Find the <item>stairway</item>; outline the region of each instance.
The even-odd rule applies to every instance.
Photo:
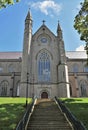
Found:
[[[64,115],[60,110],[55,102],[55,101],[48,99],[38,99],[35,106],[34,110],[29,121],[27,130],[73,130],[71,126],[66,119]]]

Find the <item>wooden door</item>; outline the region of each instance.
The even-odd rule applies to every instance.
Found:
[[[48,93],[46,92],[42,92],[41,97],[42,98],[48,98]]]

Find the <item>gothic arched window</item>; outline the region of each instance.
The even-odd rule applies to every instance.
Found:
[[[2,81],[1,85],[0,86],[0,95],[3,96],[7,96],[7,92],[8,86],[9,85],[8,81]]]
[[[46,52],[48,51],[43,50],[43,51],[39,53],[38,58],[38,81],[41,82],[49,82],[50,80],[50,57],[48,53]]]
[[[87,93],[87,86],[88,86],[85,80],[83,80],[82,82],[81,80],[80,87],[81,95],[80,96],[84,97],[88,96]]]

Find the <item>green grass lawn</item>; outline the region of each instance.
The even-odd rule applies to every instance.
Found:
[[[0,130],[15,130],[15,128],[20,119],[22,118],[26,110],[25,106],[24,108],[25,102],[25,98],[0,98]],[[32,100],[33,99],[28,99],[29,104]]]
[[[62,101],[63,99],[66,105],[75,116],[76,118],[77,116],[77,119],[83,122],[84,126],[86,126],[87,130],[88,128],[88,98],[75,98],[65,99],[66,98],[62,99]]]

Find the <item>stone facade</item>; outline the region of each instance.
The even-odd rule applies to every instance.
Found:
[[[86,65],[86,59],[87,57],[85,52],[65,52],[64,44],[63,40],[62,31],[60,26],[58,22],[57,31],[57,36],[50,31],[47,26],[43,23],[41,27],[33,34],[32,33],[32,17],[29,11],[28,13],[25,22],[24,36],[23,47],[23,51],[21,52],[0,52],[0,96],[10,96],[33,97],[35,96],[39,98],[52,98],[56,96],[61,97],[79,97],[83,96],[84,97],[88,96],[88,68]]]

